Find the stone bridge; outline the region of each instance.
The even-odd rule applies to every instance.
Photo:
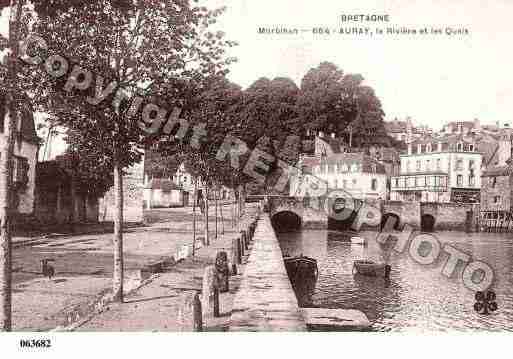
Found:
[[[363,200],[353,199],[353,204],[349,207],[354,209],[349,217],[344,221],[336,220],[332,214],[334,201],[322,197],[316,198],[300,198],[285,196],[268,196],[267,201],[269,213],[273,225],[279,224],[280,228],[289,229],[305,228],[310,229],[322,229],[349,230],[351,226],[364,206],[370,206],[378,210],[381,215],[381,224],[370,228],[364,225],[361,229],[372,229],[377,230],[392,216],[396,221],[396,230],[407,224],[414,228],[427,231],[440,230],[472,230],[474,214],[479,212],[475,205],[450,203],[428,203],[373,200]]]

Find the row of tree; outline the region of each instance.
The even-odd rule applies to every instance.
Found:
[[[299,87],[288,78],[260,79],[245,90],[227,80],[228,67],[236,60],[228,56],[227,50],[237,44],[226,39],[224,32],[212,30],[224,10],[192,6],[190,0],[159,0],[157,7],[154,0],[32,0],[30,4],[23,0],[0,1],[0,7],[11,7],[10,35],[0,45],[10,49],[9,61],[0,70],[4,81],[8,123],[5,133],[8,139],[1,165],[1,176],[5,197],[1,199],[0,294],[1,300],[0,329],[11,330],[11,241],[12,147],[15,130],[15,114],[28,98],[39,111],[49,114],[54,126],[64,126],[68,132],[69,152],[79,155],[80,171],[95,173],[103,180],[106,173],[112,176],[116,198],[116,211],[114,227],[114,261],[113,300],[123,301],[123,170],[141,160],[144,149],[151,146],[165,157],[179,156],[191,173],[205,182],[207,190],[222,185],[233,188],[241,204],[245,185],[254,179],[243,172],[244,162],[249,158],[250,150],[243,156],[239,168],[234,168],[231,161],[217,161],[216,156],[227,135],[242,140],[250,149],[257,148],[273,156],[269,161],[270,170],[264,184],[267,189],[272,187],[279,173],[278,159],[295,165],[304,138],[310,129],[334,133],[347,137],[345,130],[352,123],[354,144],[359,146],[371,143],[392,145],[384,130],[382,105],[372,89],[364,84],[361,75],[345,74],[332,63],[323,63],[305,75]],[[109,92],[100,103],[87,101],[113,82],[129,96],[142,96],[144,104],[152,103],[169,110],[179,108],[190,129],[202,125],[207,133],[198,144],[194,143],[191,130],[183,137],[177,135],[177,127],[169,135],[158,131],[149,136],[140,111],[134,114],[128,101],[116,102],[116,91]],[[27,66],[19,58],[19,40],[30,32],[38,33],[47,43],[48,49],[33,49],[43,58],[53,55],[65,56],[70,68],[62,77],[50,76],[44,62],[38,66]],[[94,73],[91,87],[67,89],[65,85],[75,65]],[[58,64],[51,64],[53,72],[59,70]]]

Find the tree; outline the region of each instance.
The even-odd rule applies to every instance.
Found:
[[[2,76],[4,80],[5,96],[4,104],[6,117],[5,125],[5,147],[2,151],[3,156],[0,161],[0,181],[1,185],[0,192],[0,297],[1,302],[0,319],[0,331],[8,331],[12,330],[12,263],[11,222],[14,192],[12,182],[13,160],[13,154],[16,126],[16,115],[24,105],[25,97],[19,88],[18,67],[19,40],[22,29],[22,12],[24,1],[20,0],[14,0],[10,3],[9,32],[9,39],[1,39],[0,43],[1,47],[8,46],[9,52],[6,57],[6,66],[2,66]],[[0,10],[9,5],[6,1],[1,1]]]
[[[303,123],[307,124],[304,130],[317,131],[322,131],[326,133],[334,133],[338,136],[345,138],[349,142],[350,131],[353,142],[356,146],[381,145],[389,146],[394,143],[386,134],[383,121],[384,114],[381,104],[374,91],[371,87],[363,85],[364,78],[359,74],[346,74],[334,64],[327,62],[323,62],[319,66],[308,71],[301,81],[301,89],[297,103],[298,111]]]
[[[139,161],[142,155],[141,144],[147,144],[147,133],[152,131],[141,111],[133,112],[130,102],[117,95],[130,96],[134,102],[141,98],[140,109],[155,109],[154,105],[167,110],[180,105],[180,99],[172,98],[171,102],[156,97],[154,88],[167,87],[171,91],[176,83],[175,79],[188,76],[200,78],[212,73],[225,73],[227,67],[233,60],[225,56],[225,49],[235,44],[224,39],[224,32],[209,32],[209,27],[224,10],[191,7],[188,0],[160,0],[156,5],[154,0],[96,0],[91,2],[55,1],[59,6],[47,6],[40,2],[35,6],[40,13],[33,30],[48,40],[48,54],[66,55],[71,65],[66,77],[49,77],[42,65],[33,78],[41,109],[54,115],[62,125],[81,135],[84,151],[97,151],[112,162],[116,203],[114,238],[114,262],[113,299],[119,301],[123,300],[123,199],[122,170]],[[82,86],[76,84],[86,82],[90,72],[96,86]],[[109,89],[112,84],[115,90],[110,91],[97,102],[99,90]],[[149,114],[155,116],[157,109]]]

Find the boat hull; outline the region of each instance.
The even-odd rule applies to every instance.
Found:
[[[391,267],[388,265],[382,263],[378,263],[370,261],[361,260],[353,262],[353,273],[355,273],[366,276],[379,277],[388,278],[390,275]]]

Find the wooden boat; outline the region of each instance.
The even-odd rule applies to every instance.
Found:
[[[356,244],[365,245],[366,243],[366,239],[358,236],[354,236],[350,238],[350,240],[352,244]]]
[[[303,280],[312,278],[316,279],[318,275],[318,271],[317,262],[315,259],[302,255],[294,257],[284,257],[284,261],[288,276],[289,276],[290,280],[294,282],[298,280]]]
[[[389,278],[391,269],[390,265],[382,263],[378,263],[368,260],[356,260],[353,264],[353,274],[357,273],[361,275],[368,276],[378,277]]]
[[[317,260],[301,255],[297,257],[285,257],[284,261],[289,279],[298,300],[298,304],[302,307],[313,306],[313,301],[312,297],[315,290],[318,274]]]

